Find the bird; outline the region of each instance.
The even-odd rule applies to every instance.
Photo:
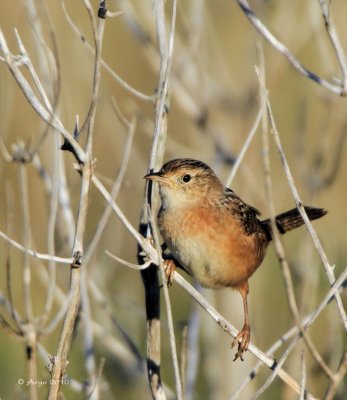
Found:
[[[180,267],[195,278],[202,286],[213,289],[226,288],[236,289],[241,295],[243,301],[244,317],[244,325],[234,339],[231,346],[238,345],[234,361],[240,358],[243,362],[243,355],[250,343],[250,324],[247,299],[249,291],[249,279],[260,265],[264,259],[268,245],[274,239],[270,219],[261,219],[259,210],[243,201],[232,189],[225,187],[213,170],[204,162],[189,158],[178,158],[166,162],[158,172],[150,172],[143,178],[158,183],[161,203],[157,218],[157,224],[165,245],[172,257],[166,260],[166,275],[169,283],[176,268]],[[276,227],[281,235],[304,224],[297,207],[275,216]],[[326,209],[304,206],[309,220],[318,219],[326,214]]]

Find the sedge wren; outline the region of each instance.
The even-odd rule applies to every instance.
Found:
[[[247,350],[250,340],[250,327],[247,300],[249,289],[248,280],[264,259],[267,247],[273,238],[270,219],[261,220],[259,210],[247,204],[230,189],[225,187],[209,166],[200,161],[192,159],[175,159],[164,164],[160,171],[148,174],[144,178],[158,182],[161,201],[161,207],[158,214],[158,225],[161,234],[174,259],[167,261],[167,272],[168,281],[177,265],[196,278],[201,285],[210,288],[230,287],[239,291],[242,297],[244,310],[244,325],[232,343],[232,347],[238,343],[238,350],[234,359],[243,359],[243,352]],[[303,220],[298,210],[294,208],[277,216],[275,221],[279,232],[283,234],[304,224]],[[326,214],[324,209],[309,207],[304,207],[310,220],[314,220]]]

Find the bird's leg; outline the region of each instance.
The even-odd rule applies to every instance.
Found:
[[[238,289],[242,297],[244,310],[244,324],[242,329],[235,338],[232,343],[232,348],[238,343],[238,350],[233,361],[237,360],[239,357],[243,362],[243,352],[247,351],[250,340],[250,327],[248,309],[247,296],[249,291],[249,287],[248,282],[244,282],[238,288]]]

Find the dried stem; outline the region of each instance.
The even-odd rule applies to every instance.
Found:
[[[71,267],[70,282],[70,288],[69,290],[72,295],[65,317],[59,340],[58,348],[55,356],[51,359],[52,367],[51,377],[53,382],[50,386],[48,400],[56,400],[58,397],[61,379],[65,376],[67,366],[67,362],[73,330],[78,309],[80,300],[80,269],[78,265],[81,261],[76,258],[76,268],[73,264]]]
[[[254,137],[260,123],[263,114],[263,110],[264,109],[260,108],[253,125],[237,158],[234,164],[229,176],[226,181],[226,187],[230,187],[237,172],[245,155],[246,152],[250,145],[252,140]]]
[[[81,310],[81,328],[84,341],[85,362],[83,366],[84,382],[69,378],[71,390],[77,391],[94,400],[102,398],[107,387],[106,376],[101,378],[103,360],[99,363],[94,353],[95,343],[101,343],[109,354],[137,379],[144,381],[146,362],[153,399],[177,398],[190,400],[195,390],[199,352],[199,304],[228,334],[235,336],[238,331],[202,296],[176,272],[173,278],[194,300],[194,309],[182,353],[181,378],[177,359],[172,312],[167,287],[163,289],[167,313],[173,370],[175,374],[175,390],[168,389],[161,378],[160,333],[160,282],[158,278],[158,266],[164,284],[163,265],[155,223],[149,209],[155,212],[159,198],[147,181],[139,234],[124,214],[132,212],[118,208],[116,199],[121,187],[126,190],[128,183],[123,181],[129,158],[136,154],[138,143],[133,146],[136,118],[128,122],[117,108],[117,115],[129,131],[117,176],[108,191],[94,174],[93,142],[94,124],[99,97],[101,71],[106,70],[126,94],[122,107],[135,97],[135,106],[140,125],[147,132],[153,128],[153,122],[147,116],[149,110],[137,105],[138,99],[155,105],[155,119],[148,171],[158,170],[162,165],[165,152],[187,154],[191,150],[185,141],[177,146],[180,137],[167,138],[168,115],[172,86],[174,104],[197,132],[204,133],[205,139],[214,145],[220,144],[218,126],[228,111],[236,109],[226,80],[222,86],[206,67],[202,45],[207,37],[204,28],[216,23],[200,0],[180,7],[180,23],[175,34],[177,1],[166,3],[162,0],[155,0],[150,13],[141,3],[136,9],[128,0],[116,3],[125,13],[117,21],[119,29],[124,29],[123,18],[141,47],[141,52],[154,74],[158,74],[155,94],[149,96],[136,90],[121,78],[101,57],[106,18],[123,14],[106,10],[106,1],[100,0],[99,20],[93,10],[94,5],[88,0],[82,2],[88,13],[92,40],[88,41],[66,11],[64,1],[61,1],[66,20],[85,48],[93,54],[94,67],[85,119],[80,130],[77,123],[74,134],[70,133],[60,118],[58,103],[60,88],[60,70],[55,32],[43,0],[27,0],[26,11],[34,32],[35,62],[22,26],[15,30],[16,55],[10,51],[4,36],[0,30],[0,61],[8,68],[27,101],[45,125],[31,148],[18,144],[13,155],[5,148],[5,138],[0,138],[0,149],[5,161],[19,163],[21,208],[24,221],[21,239],[15,242],[16,235],[8,224],[0,236],[5,241],[6,297],[0,292],[0,325],[6,333],[26,346],[26,362],[29,379],[41,378],[36,370],[38,354],[47,365],[50,357],[41,342],[43,338],[47,340],[64,318],[56,354],[50,359],[52,378],[57,381],[65,377],[77,312]],[[271,132],[282,159],[286,175],[298,208],[302,214],[323,264],[330,286],[308,317],[301,318],[290,272],[281,242],[275,237],[275,247],[281,263],[289,307],[294,317],[294,325],[264,353],[251,343],[249,350],[258,360],[253,370],[240,384],[231,398],[236,398],[249,382],[253,381],[261,367],[267,366],[270,370],[268,378],[252,398],[258,398],[276,380],[283,380],[286,389],[292,387],[298,397],[312,399],[313,395],[305,390],[312,380],[302,354],[301,370],[294,380],[282,367],[298,348],[301,338],[329,379],[325,398],[330,400],[342,390],[347,367],[346,352],[342,355],[339,366],[335,367],[337,352],[327,364],[312,344],[308,330],[330,303],[336,303],[343,328],[347,330],[347,320],[341,293],[346,288],[347,268],[335,279],[335,268],[330,264],[301,204],[282,148],[264,84],[262,104],[237,158],[229,150],[217,151],[213,156],[226,156],[228,161],[235,162],[227,182],[228,187],[236,175],[256,133],[262,116],[263,124],[271,122]],[[93,262],[111,211],[118,217],[139,245],[138,266],[117,256],[110,256],[124,265],[141,271],[146,293],[147,329],[147,361],[142,357],[134,338],[117,318],[106,296],[90,274],[101,263]],[[326,30],[343,77],[340,81],[326,81],[307,69],[269,30],[251,10],[246,0],[237,0],[240,7],[259,32],[276,50],[284,55],[297,71],[329,91],[342,95],[347,95],[347,66],[346,57],[331,15],[330,0],[319,0]],[[47,194],[47,249],[39,254],[30,238],[33,221],[30,217],[28,197],[33,195],[28,166],[24,163],[33,165]],[[59,150],[61,135],[64,140],[63,148],[71,152],[78,163],[75,168],[81,176],[81,188],[73,194],[73,198],[80,195],[77,218],[71,204],[68,184],[70,176],[66,175],[64,153]],[[342,133],[332,166],[325,177],[320,173],[326,165],[322,161],[318,172],[309,174],[311,194],[328,186],[335,180],[342,158],[342,145],[346,135]],[[92,183],[104,199],[104,211],[98,222],[90,242],[86,245],[86,231]],[[12,246],[23,252],[23,294],[25,301],[22,314],[15,309],[17,287],[14,277]],[[270,216],[273,224],[275,213],[271,190],[268,126],[263,126],[263,148]],[[41,302],[42,314],[37,316],[32,304],[33,277],[46,288]],[[56,268],[70,264],[70,288],[66,294],[55,280]],[[50,385],[49,399],[56,400],[61,394],[59,385]],[[38,398],[37,385],[31,385],[28,394],[32,399]],[[105,322],[120,335],[121,341],[106,329]],[[47,133],[56,135],[47,150]],[[85,147],[78,142],[79,134],[84,130]],[[224,71],[219,68],[217,59],[212,62],[214,71]],[[212,29],[209,39],[213,43],[217,37]],[[172,69],[174,41],[177,56]],[[282,351],[277,360],[272,357],[275,351]],[[57,257],[72,252],[69,258]],[[62,103],[62,116],[67,105]],[[198,84],[207,89],[201,91]],[[164,8],[173,5],[170,11]]]
[[[345,376],[347,371],[347,352],[346,349],[342,356],[337,371],[334,376],[334,377],[335,378],[330,381],[328,389],[324,397],[325,400],[333,400],[340,384]]]
[[[142,100],[146,101],[153,102],[154,98],[153,96],[149,96],[142,93],[134,88],[130,85],[124,80],[101,58],[101,65],[112,77],[116,81],[128,92],[134,96]],[[87,50],[91,51],[93,55],[95,51],[93,48],[80,31],[71,18],[67,11],[64,0],[61,0],[62,8],[65,16],[74,33],[81,39],[82,44],[83,44],[89,49]]]
[[[99,91],[101,74],[100,71],[102,52],[102,44],[105,26],[105,18],[98,18],[98,22],[97,22],[89,0],[83,0],[89,15],[93,32],[95,50],[93,82],[92,93],[88,112],[85,120],[80,131],[83,132],[86,128],[87,132],[87,141],[85,150],[87,154],[92,154],[92,135],[94,124],[95,119],[98,95]]]
[[[155,0],[154,4],[155,8],[157,36],[160,58],[160,68],[158,84],[157,88],[156,111],[154,134],[148,170],[152,172],[154,168],[159,168],[162,163],[165,149],[167,129],[168,98],[169,80],[173,56],[175,24],[176,18],[176,0],[173,1],[169,41],[167,41],[167,33],[165,19],[164,4],[163,0]],[[159,285],[156,266],[152,265],[146,270],[141,272],[145,290],[147,321],[147,362],[148,376],[153,398],[156,399],[162,399],[166,398],[162,387],[160,373],[160,306]],[[150,233],[148,209],[153,207],[151,196],[152,183],[146,182],[145,201],[142,212],[140,228],[140,232],[146,237],[151,235]],[[181,393],[181,388],[177,388],[177,393]],[[141,256],[137,257],[141,260]]]
[[[338,60],[343,77],[343,86],[341,95],[346,96],[347,94],[347,62],[345,54],[340,42],[331,14],[330,10],[331,0],[318,0],[320,5],[326,28],[328,36],[331,42],[335,52],[337,60]]]
[[[89,1],[85,0],[85,5],[91,17],[96,46],[95,55],[93,87],[93,92],[89,111],[84,125],[87,130],[87,139],[85,151],[85,162],[80,163],[80,170],[82,178],[80,196],[80,200],[76,225],[76,229],[72,253],[74,259],[70,271],[70,280],[71,278],[70,291],[72,294],[72,300],[67,311],[59,341],[57,353],[53,360],[52,377],[54,384],[50,386],[49,397],[50,400],[56,399],[60,385],[60,381],[65,372],[72,334],[78,309],[80,303],[81,267],[83,263],[84,250],[83,243],[86,224],[90,192],[90,187],[93,174],[92,147],[93,129],[96,110],[96,102],[98,95],[100,84],[100,71],[101,49],[102,37],[104,29],[104,23],[103,18],[99,18],[99,25],[96,29],[96,21],[90,6]],[[87,300],[84,296],[84,306]],[[85,288],[85,294],[87,293]]]
[[[283,277],[284,277],[286,291],[289,307],[296,323],[300,330],[306,344],[314,358],[328,377],[332,378],[333,374],[317,350],[312,341],[305,331],[303,326],[301,324],[301,319],[295,296],[294,288],[289,267],[283,246],[276,226],[274,202],[271,177],[271,171],[269,153],[268,129],[266,117],[267,113],[264,113],[263,132],[262,131],[263,143],[263,157],[265,174],[265,178],[268,206],[269,204],[270,217],[273,235],[273,241],[276,253],[281,265]],[[261,67],[256,69],[258,77],[263,107],[271,114],[271,106],[266,89],[264,71],[264,65],[262,61]]]
[[[192,305],[192,310],[190,315],[188,328],[187,347],[187,367],[185,379],[185,400],[190,400],[193,398],[194,390],[198,372],[199,364],[200,349],[199,344],[199,334],[200,322],[201,318],[200,315],[200,311],[197,304],[194,302]]]
[[[71,264],[72,260],[72,258],[66,258],[58,257],[56,256],[43,253],[40,253],[30,249],[28,249],[24,246],[10,238],[6,234],[1,231],[0,232],[0,237],[7,241],[10,244],[16,248],[36,258],[43,260],[50,261],[58,263],[67,264]]]
[[[272,369],[272,372],[261,387],[251,396],[249,400],[254,400],[260,397],[270,386],[274,381],[277,376],[279,376],[280,372],[281,369],[284,363],[287,359],[292,350],[296,347],[296,343],[294,339],[288,346],[282,354],[280,358],[276,360],[276,362]],[[299,384],[297,384],[297,388],[295,390],[299,395],[301,391]]]
[[[78,162],[82,163],[86,162],[86,156],[84,151],[71,134],[66,130],[56,114],[51,114],[52,106],[45,108],[35,94],[33,90],[21,72],[14,56],[9,50],[4,35],[0,29],[0,48],[3,54],[5,62],[13,76],[29,103],[41,118],[45,122],[61,133],[65,140],[72,146],[73,152]]]
[[[133,140],[136,128],[136,120],[132,119],[128,126],[128,134],[126,144],[124,149],[123,156],[117,177],[115,180],[111,193],[112,200],[116,199],[122,184],[128,163],[132,147]],[[88,247],[85,257],[85,263],[87,266],[91,258],[98,244],[102,234],[105,228],[110,215],[112,211],[108,203],[100,219],[94,236]]]
[[[47,247],[49,253],[54,254],[55,252],[55,230],[58,208],[59,184],[59,176],[60,166],[59,164],[61,160],[59,154],[59,138],[56,132],[55,137],[54,165],[51,196],[50,209],[49,217],[47,227]],[[54,261],[49,261],[48,269],[49,271],[49,284],[47,287],[47,291],[46,300],[45,304],[44,309],[40,318],[39,325],[43,327],[48,318],[48,316],[52,308],[54,300],[54,296],[56,285],[56,265]]]
[[[286,157],[283,150],[271,109],[272,108],[267,108],[270,120],[271,128],[271,132],[275,141],[276,146],[279,152],[284,168],[288,182],[291,191],[297,207],[306,225],[318,254],[320,257],[330,284],[331,285],[335,282],[335,278],[333,268],[329,263],[320,241],[307,215],[293,179]],[[347,316],[339,293],[337,292],[335,296],[340,319],[345,330],[347,333]]]
[[[29,248],[31,240],[30,237],[30,221],[28,185],[27,176],[26,166],[20,163],[19,168],[20,183],[21,193],[20,197],[22,202],[23,218],[24,236],[23,240],[26,248]],[[22,279],[23,279],[23,290],[24,300],[25,318],[27,322],[31,323],[33,319],[32,299],[30,290],[31,280],[31,276],[30,261],[28,257],[27,253],[24,253],[24,263]]]
[[[304,351],[303,351],[301,355],[301,360],[302,364],[301,371],[301,390],[299,400],[303,400],[305,399],[306,389],[306,380],[307,380],[305,356]]]
[[[344,96],[346,96],[345,87],[341,85],[335,85],[325,80],[309,70],[298,61],[283,43],[280,42],[259,19],[254,12],[250,7],[247,0],[237,0],[242,10],[253,25],[264,38],[266,40],[278,51],[285,56],[293,67],[301,74],[334,93]]]
[[[21,329],[21,323],[19,315],[15,311],[13,294],[11,280],[12,282],[11,276],[12,278],[11,269],[11,264],[10,257],[11,259],[10,242],[6,247],[7,251],[6,260],[6,290],[8,298],[9,312],[10,315],[15,324],[16,328],[20,333]],[[6,223],[7,231],[11,232],[13,228],[13,208],[14,201],[13,192],[8,184],[6,190],[7,197],[6,206]],[[0,230],[0,237],[2,232]]]

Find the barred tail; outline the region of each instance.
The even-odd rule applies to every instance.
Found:
[[[301,216],[297,208],[293,209],[283,213],[276,216],[276,223],[278,230],[281,234],[285,234],[287,232],[297,228],[304,224],[304,221]],[[324,209],[305,206],[305,210],[309,219],[312,221],[321,218],[328,212]],[[261,221],[261,225],[262,225],[265,231],[269,241],[272,240],[272,231],[271,227],[270,218],[265,220]]]

